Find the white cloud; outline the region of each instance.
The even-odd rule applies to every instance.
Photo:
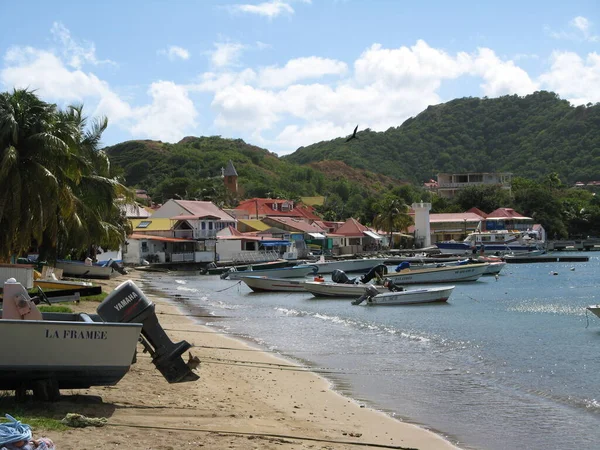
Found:
[[[587,55],[585,60],[578,55],[572,52],[554,52],[552,55],[552,65],[549,71],[540,76],[540,81],[545,88],[549,90],[555,91],[575,105],[600,102],[600,55],[594,52]]]
[[[58,41],[62,46],[63,57],[67,60],[67,64],[79,70],[85,62],[95,65],[107,63],[110,64],[116,64],[112,61],[108,60],[98,60],[95,53],[95,46],[92,42],[83,41],[79,43],[71,37],[70,31],[60,22],[54,22],[50,31],[56,41]]]
[[[312,56],[312,57],[299,58],[290,60],[281,68],[275,66],[267,67],[261,70],[259,74],[259,84],[264,87],[272,87],[274,88],[287,86],[302,79],[318,78],[327,75],[343,75],[347,70],[347,64],[340,61]]]
[[[239,57],[246,46],[239,43],[227,42],[221,42],[219,43],[214,43],[215,50],[209,53],[210,55],[211,64],[216,68],[220,68],[238,64]]]
[[[14,47],[8,50],[4,56],[4,64],[0,74],[0,82],[6,89],[19,88],[26,88],[34,90],[45,100],[64,105],[71,103],[84,103],[88,112],[92,111],[91,115],[107,115],[110,123],[128,131],[134,137],[150,137],[167,141],[179,140],[194,128],[197,112],[193,103],[189,98],[185,87],[168,81],[160,81],[152,83],[148,92],[152,102],[142,106],[134,106],[120,97],[107,82],[90,72],[85,72],[76,66],[84,62],[92,62],[92,53],[75,53],[67,40],[64,48],[57,53],[28,47]],[[78,63],[74,63],[73,55],[79,55]]]
[[[254,14],[267,17],[267,18],[272,19],[280,15],[285,14],[291,15],[295,12],[291,5],[288,2],[280,0],[273,0],[257,4],[241,4],[231,5],[227,8],[233,13],[245,13]]]
[[[166,49],[162,49],[157,52],[161,55],[165,55],[171,60],[177,60],[175,59],[187,60],[190,58],[190,54],[188,50],[184,48],[177,46],[170,46]]]
[[[152,104],[135,109],[133,116],[134,122],[130,129],[132,134],[139,137],[159,139],[171,142],[177,141],[184,137],[187,131],[194,128],[196,124],[197,111],[185,88],[169,81],[159,81],[151,84],[148,94],[152,97]]]
[[[570,31],[564,31],[564,30],[556,32],[548,28],[545,29],[551,36],[557,39],[570,40],[577,41],[598,42],[600,41],[600,36],[593,34],[592,29],[593,25],[586,17],[578,16],[569,21]]]
[[[484,48],[480,48],[476,57],[473,58],[471,73],[482,77],[485,82],[480,85],[485,96],[496,97],[501,95],[514,94],[524,95],[532,93],[538,89],[538,84],[531,80],[527,72],[515,65],[513,61],[503,61],[490,49]]]

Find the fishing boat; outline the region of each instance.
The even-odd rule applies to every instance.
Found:
[[[475,281],[479,279],[488,269],[489,263],[477,263],[458,266],[446,266],[430,268],[414,268],[408,267],[396,272],[390,272],[385,276],[391,279],[397,284],[418,284],[441,283],[449,283]],[[407,267],[409,263],[401,263],[406,265]]]
[[[476,231],[471,233],[462,241],[446,241],[438,242],[434,245],[444,254],[469,255],[477,253],[502,254],[509,252],[526,252],[541,249],[543,242],[537,236],[537,232],[533,231],[503,230],[493,230],[489,231]]]
[[[332,261],[326,261],[323,259],[310,264],[317,266],[319,274],[328,274],[333,272],[336,270],[340,270],[349,273],[355,272],[359,273],[368,271],[375,266],[386,263],[386,258],[363,258],[361,259],[352,259]]]
[[[366,291],[367,287],[371,286],[375,289],[378,289],[371,284],[350,284],[331,282],[306,281],[304,284],[304,289],[312,294],[316,297],[329,297],[352,298],[360,298]]]
[[[25,288],[14,279],[9,279],[3,285],[3,308],[0,312],[0,373],[0,390],[15,390],[18,396],[24,396],[29,389],[41,400],[54,400],[60,397],[60,389],[75,389],[114,385],[126,374],[134,360],[138,340],[153,358],[153,363],[169,382],[193,381],[198,378],[187,366],[180,356],[192,346],[185,341],[174,344],[162,329],[154,312],[154,304],[148,300],[132,281],[127,281],[118,286],[97,308],[97,314],[43,313],[37,308],[37,300],[49,301],[41,291],[41,298],[31,298]]]
[[[247,275],[240,278],[253,292],[306,292],[304,285],[304,281],[281,278],[273,278],[265,276],[249,276]]]
[[[285,267],[272,269],[254,270],[251,266],[249,270],[238,271],[233,269],[220,275],[221,279],[239,280],[243,277],[248,276],[264,276],[276,278],[286,278],[305,277],[308,275],[316,274],[318,270],[316,266],[311,264],[312,265],[301,265],[290,267]]]
[[[439,302],[446,302],[450,296],[455,286],[445,286],[443,287],[436,287],[407,290],[394,290],[387,292],[380,292],[376,289],[368,288],[365,294],[358,300],[351,303],[357,305],[361,303],[365,300],[367,305],[408,305]]]
[[[58,260],[54,266],[58,269],[62,269],[64,275],[72,277],[82,278],[108,279],[121,274],[126,274],[127,272],[115,261],[110,261],[104,264],[92,263],[91,260],[86,262],[78,261]]]
[[[290,260],[281,259],[281,260],[261,262],[249,263],[234,265],[220,265],[214,262],[209,263],[205,268],[201,270],[201,273],[211,275],[220,275],[233,269],[240,271],[242,270],[246,270],[250,267],[256,270],[259,269],[270,269],[286,267],[290,265]]]
[[[485,258],[485,260],[478,258],[477,260],[471,259],[465,259],[440,263],[415,264],[411,264],[411,268],[416,268],[423,269],[427,268],[448,267],[464,266],[468,264],[476,264],[482,262],[487,262],[488,264],[487,270],[484,273],[484,275],[496,275],[500,273],[507,263],[499,258]]]

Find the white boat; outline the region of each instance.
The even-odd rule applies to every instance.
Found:
[[[484,275],[498,275],[504,268],[507,264],[507,263],[503,261],[499,261],[497,262],[490,262],[488,263],[488,267],[484,273]]]
[[[446,302],[452,293],[454,286],[445,286],[443,287],[437,287],[418,289],[394,291],[379,293],[373,296],[369,295],[366,296],[366,305],[405,305],[440,302]],[[360,300],[352,303],[355,304],[360,304]]]
[[[431,268],[415,269],[410,268],[401,270],[400,272],[390,272],[385,277],[392,279],[394,283],[399,285],[406,284],[452,283],[459,282],[475,281],[481,277],[488,269],[489,263],[479,263],[475,264],[470,264],[459,266],[447,266]]]
[[[600,318],[600,304],[596,304],[598,305],[591,305],[586,308],[586,309],[590,311],[594,314]]]
[[[483,254],[503,254],[509,252],[526,252],[536,250],[540,250],[544,242],[538,238],[537,232],[533,231],[503,230],[493,230],[489,231],[476,231],[471,233],[462,241],[448,241],[438,242],[434,245],[443,253],[461,255],[471,255],[476,253]]]
[[[76,261],[58,260],[54,266],[58,269],[62,269],[63,275],[78,278],[85,278],[106,279],[126,273],[118,268],[118,266],[114,261],[106,263],[102,265],[96,264],[85,264],[84,262]]]
[[[380,264],[385,264],[386,258],[365,258],[361,259],[354,259],[330,261],[321,260],[310,264],[317,266],[319,274],[328,274],[337,269],[347,273],[358,272],[367,272],[372,268]]]
[[[276,278],[298,278],[317,273],[317,266],[310,264],[312,265],[300,265],[296,266],[270,269],[252,270],[254,269],[239,271],[235,270],[231,270],[220,275],[221,279],[239,280],[246,276],[264,276]]]
[[[449,267],[464,266],[468,264],[472,264],[482,262],[486,262],[489,264],[486,271],[485,270],[484,275],[498,275],[507,264],[507,263],[498,258],[486,258],[485,260],[481,259],[475,260],[463,260],[451,261],[443,263],[411,264],[410,268],[411,267],[415,269],[417,268],[421,269],[443,267]]]
[[[355,298],[361,297],[366,291],[367,287],[372,286],[376,289],[378,288],[370,284],[349,284],[330,282],[306,281],[304,284],[304,289],[312,294],[316,297],[332,297]]]
[[[503,254],[503,259],[512,259],[516,258],[520,259],[529,258],[534,258],[546,254],[546,251],[542,249],[533,249],[535,250],[517,252],[513,251]]]
[[[169,382],[191,381],[199,378],[191,372],[180,356],[192,346],[184,341],[174,345],[167,337],[154,314],[154,305],[148,301],[131,281],[123,283],[112,292],[98,307],[97,314],[41,313],[36,304],[22,285],[12,278],[3,285],[3,308],[0,312],[0,381],[0,390],[15,390],[18,396],[24,396],[28,390],[33,390],[35,396],[42,400],[56,400],[60,395],[60,389],[77,389],[116,384],[128,371],[135,358],[137,343],[141,342],[150,353],[156,366]]]
[[[304,286],[305,282],[304,281],[281,278],[273,278],[265,276],[251,276],[247,275],[240,278],[250,289],[256,292],[306,292]]]

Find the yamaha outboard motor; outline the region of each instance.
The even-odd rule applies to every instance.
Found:
[[[103,321],[110,322],[143,323],[140,340],[146,350],[151,354],[153,363],[169,383],[173,383],[198,380],[198,375],[194,374],[181,357],[192,346],[186,341],[173,343],[159,323],[155,313],[155,306],[132,281],[128,280],[122,283],[110,293],[98,307],[97,312]]]
[[[381,278],[388,273],[388,269],[386,265],[382,264],[373,267],[365,274],[360,278],[360,282],[364,284],[368,283],[370,281],[375,278]]]
[[[345,272],[339,269],[335,269],[332,273],[331,277],[333,282],[337,283],[346,284],[354,284],[354,283],[356,279],[349,279]]]

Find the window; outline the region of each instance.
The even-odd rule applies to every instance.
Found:
[[[212,230],[213,228],[213,224],[212,222],[208,222],[208,230]]]
[[[206,222],[202,221],[201,224],[201,229],[204,230],[206,229]]]
[[[273,203],[272,206],[273,210],[278,210],[278,206],[277,203]]]
[[[148,245],[147,241],[141,241],[141,249],[143,253],[147,253],[149,251],[148,246]]]
[[[151,223],[151,221],[141,221],[137,226],[136,228],[147,228]]]

